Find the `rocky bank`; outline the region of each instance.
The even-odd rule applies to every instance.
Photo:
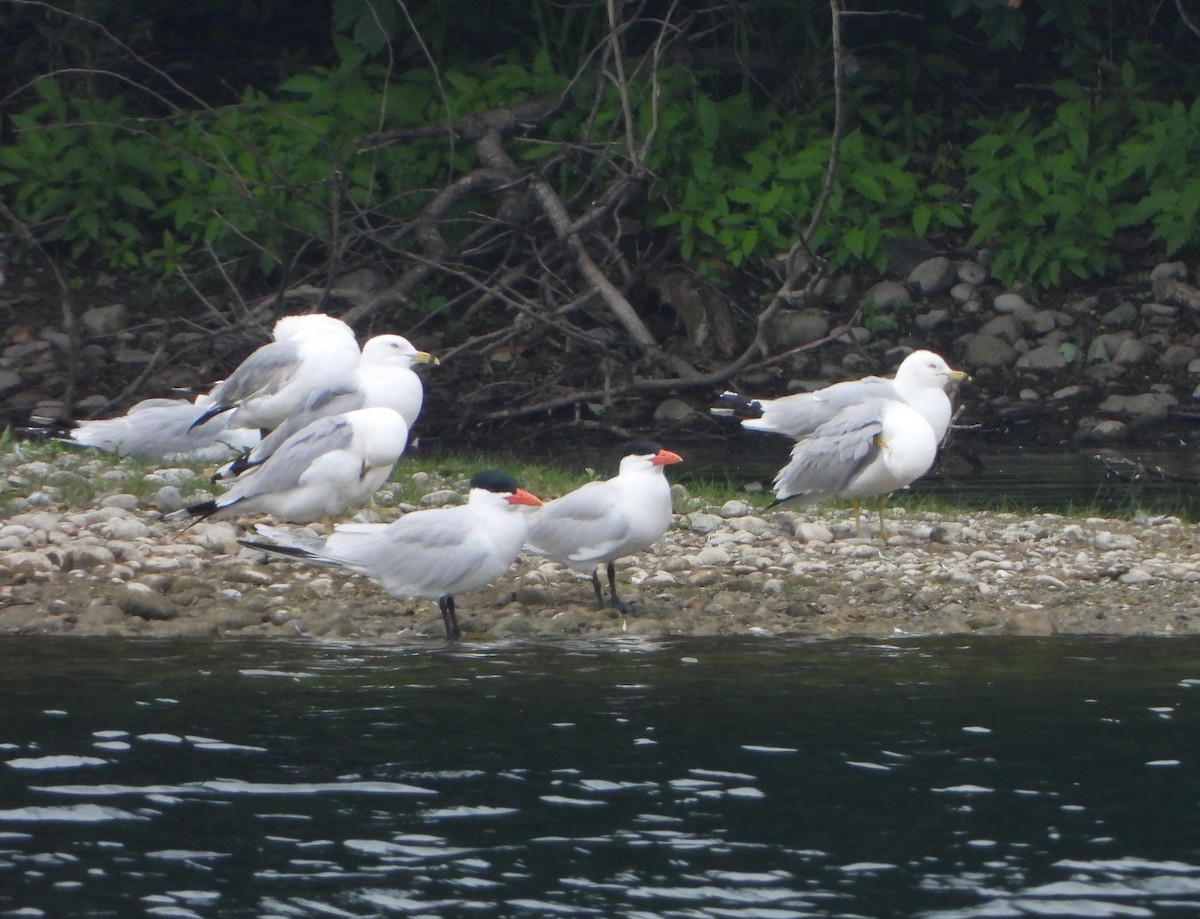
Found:
[[[618,636],[724,635],[891,638],[934,634],[1084,634],[1165,636],[1200,634],[1200,551],[1195,528],[1173,517],[1120,520],[967,512],[944,515],[895,511],[890,538],[855,538],[851,511],[835,507],[802,512],[757,512],[741,499],[706,508],[675,485],[676,524],[655,550],[621,563],[618,576],[637,613],[629,618],[596,607],[589,582],[536,557],[522,557],[507,576],[485,590],[459,597],[459,618],[468,640],[532,640]],[[31,457],[17,444],[0,457],[0,471],[9,515],[0,521],[0,633],[146,636],[347,639],[393,642],[444,642],[435,603],[392,599],[364,578],[265,557],[237,543],[245,523],[202,523],[184,531],[161,517],[197,486],[195,470],[174,468],[151,471],[132,494],[129,468],[90,454],[64,454],[52,462]],[[458,499],[463,482],[423,480],[424,504]],[[386,490],[378,497],[383,520],[405,511]],[[68,497],[86,483],[98,495],[81,503]]]

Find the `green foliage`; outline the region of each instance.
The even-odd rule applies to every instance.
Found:
[[[1160,103],[1142,98],[1128,69],[1124,76],[1127,93],[1097,102],[1085,98],[1072,83],[1056,86],[1063,100],[1048,117],[1024,110],[991,122],[977,122],[982,133],[963,153],[967,188],[973,193],[971,245],[992,244],[996,254],[993,271],[1005,281],[1019,276],[1054,287],[1071,279],[1093,278],[1118,267],[1118,255],[1109,247],[1114,234],[1120,228],[1145,227],[1167,256],[1199,241],[1195,219],[1200,207],[1200,104]]]
[[[822,192],[830,155],[830,138],[818,119],[799,115],[754,114],[744,95],[718,102],[702,96],[694,100],[695,121],[691,122],[664,114],[663,123],[676,129],[661,149],[663,157],[653,163],[667,207],[653,215],[653,227],[673,227],[679,236],[681,256],[715,277],[789,247],[810,221]],[[831,269],[883,267],[888,259],[884,243],[888,238],[939,233],[964,226],[963,214],[947,184],[925,181],[898,147],[856,129],[841,140],[838,171],[825,218],[811,244],[828,259]],[[682,169],[670,160],[670,151],[682,148],[692,151]]]

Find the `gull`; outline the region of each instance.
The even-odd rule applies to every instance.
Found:
[[[911,483],[927,472],[934,462],[938,447],[938,437],[925,416],[905,401],[875,398],[849,405],[794,445],[790,462],[776,475],[773,486],[776,496],[773,506],[788,502],[807,504],[833,497],[852,500],[855,508],[856,535],[861,536],[860,498],[877,496],[881,539],[887,538],[884,510],[888,494]]]
[[[176,462],[187,461],[221,461],[251,448],[260,441],[258,430],[231,427],[228,415],[217,416],[198,426],[192,427],[198,411],[204,409],[208,396],[201,395],[196,400],[157,398],[144,400],[131,407],[124,415],[112,418],[65,422],[33,417],[31,426],[21,432],[41,437],[53,437],[72,446],[98,449],[124,456],[132,456]]]
[[[748,430],[782,434],[798,440],[808,436],[844,409],[868,399],[891,399],[906,402],[924,416],[940,444],[950,424],[952,408],[946,389],[951,383],[967,379],[967,374],[950,368],[942,357],[928,350],[917,350],[904,357],[893,378],[873,376],[836,383],[811,393],[799,393],[772,399],[751,399],[729,392],[721,396],[726,408],[713,409],[715,414],[753,414],[758,417],[744,417],[740,424]]]
[[[280,318],[273,329],[274,340],[253,351],[226,379],[211,390],[209,406],[192,422],[197,426],[218,415],[229,412],[236,426],[270,431],[285,421],[299,405],[317,393],[347,387],[359,363],[360,351],[352,329],[342,321],[323,313]]]
[[[373,337],[364,344],[356,371],[342,386],[315,392],[297,406],[295,413],[242,455],[216,472],[214,480],[232,478],[265,462],[291,435],[318,418],[363,408],[378,407],[391,408],[402,416],[411,431],[420,413],[423,402],[423,383],[412,367],[418,364],[439,365],[438,358],[425,351],[419,350],[401,335],[386,334]]]
[[[328,519],[349,507],[364,503],[384,483],[407,446],[408,426],[395,410],[377,406],[317,419],[287,439],[265,463],[241,475],[229,490],[213,500],[198,503],[169,514],[166,519],[221,519],[242,514],[267,513],[299,524]]]
[[[462,505],[411,512],[388,524],[355,523],[339,524],[327,538],[308,537],[261,524],[255,528],[267,541],[243,540],[241,544],[276,555],[320,565],[340,567],[368,577],[394,597],[436,599],[448,639],[461,637],[454,596],[481,588],[506,573],[520,553],[526,534],[526,521],[520,507],[541,505],[539,498],[520,488],[511,475],[497,470],[483,470],[471,478],[467,502]]]
[[[609,605],[626,615],[632,613],[632,606],[618,596],[615,578],[615,559],[648,549],[663,536],[672,521],[672,504],[670,488],[663,467],[683,461],[680,456],[653,443],[641,442],[629,447],[619,465],[618,475],[606,480],[590,482],[546,504],[530,515],[526,547],[529,551],[549,557],[577,571],[590,573],[598,604],[605,605],[598,569],[605,563],[610,591]]]

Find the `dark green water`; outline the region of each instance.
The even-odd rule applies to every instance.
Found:
[[[807,917],[1187,916],[1200,914],[1200,643],[1189,640],[965,639],[887,644],[730,641],[396,648],[300,643],[164,643],[8,638],[0,662],[0,916],[311,917]]]

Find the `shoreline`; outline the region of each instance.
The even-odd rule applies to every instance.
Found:
[[[633,617],[597,608],[590,582],[538,557],[523,555],[506,576],[483,590],[458,597],[459,617],[467,641],[743,635],[813,639],[859,638],[884,639],[945,635],[1036,635],[1167,636],[1200,634],[1200,544],[1195,527],[1170,516],[1119,519],[961,510],[945,512],[891,510],[889,540],[853,538],[853,513],[840,505],[758,513],[736,497],[720,508],[702,508],[677,484],[675,524],[654,550],[617,562],[620,588],[637,603]],[[69,634],[84,636],[350,639],[394,643],[446,642],[435,602],[393,599],[366,578],[287,561],[264,562],[263,553],[237,545],[251,521],[200,523],[185,531],[162,521],[161,490],[157,495],[107,494],[78,507],[39,498],[0,523],[0,634]],[[19,495],[24,466],[7,467],[6,490]],[[60,483],[79,472],[43,463]],[[106,465],[89,457],[90,474],[103,478]],[[873,535],[878,521],[864,513],[864,524]]]

